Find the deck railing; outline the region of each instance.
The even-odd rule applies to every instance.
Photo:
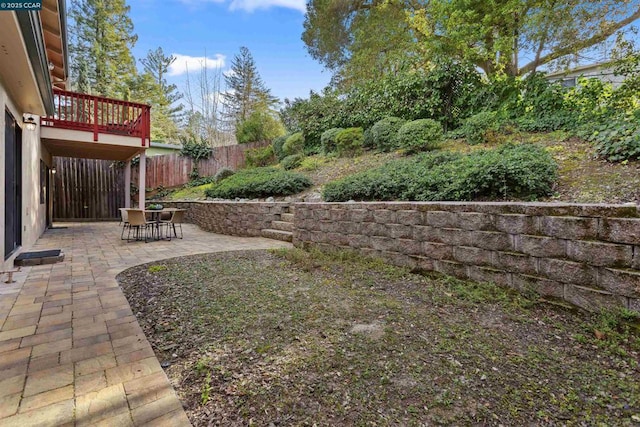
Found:
[[[42,126],[64,129],[93,132],[93,141],[98,141],[98,134],[104,134],[121,135],[141,138],[142,146],[146,146],[150,136],[150,105],[143,104],[97,96],[54,89],[54,116],[43,117],[41,122]]]

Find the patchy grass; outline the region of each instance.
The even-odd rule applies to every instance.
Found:
[[[640,342],[636,316],[628,311],[590,315],[530,299],[491,284],[477,284],[444,277],[426,277],[347,253],[329,255],[296,250],[235,252],[178,258],[132,268],[117,277],[160,360],[171,364],[166,371],[178,392],[194,425],[498,425],[631,425],[640,418]]]

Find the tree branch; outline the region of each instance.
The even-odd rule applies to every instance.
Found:
[[[536,55],[536,59],[521,67],[518,74],[522,75],[534,70],[539,66],[550,62],[554,60],[594,45],[603,41],[620,29],[631,23],[640,17],[640,7],[635,12],[626,18],[607,27],[600,32],[584,40],[580,40],[543,56]]]

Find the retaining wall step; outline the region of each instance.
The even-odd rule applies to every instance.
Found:
[[[273,229],[290,232],[293,232],[294,226],[295,225],[291,222],[283,221],[272,221],[272,225]]]
[[[292,242],[293,236],[291,232],[273,229],[262,229],[261,232],[262,237],[283,241]]]
[[[281,221],[283,221],[293,223],[294,219],[294,214],[292,213],[282,213],[281,216]]]

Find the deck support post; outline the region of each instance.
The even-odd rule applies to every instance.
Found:
[[[124,189],[125,193],[125,201],[124,208],[131,208],[131,196],[130,192],[131,188],[131,159],[126,161],[124,173],[125,187]]]
[[[146,184],[146,156],[145,151],[142,151],[140,155],[139,170],[139,209],[145,209]]]

